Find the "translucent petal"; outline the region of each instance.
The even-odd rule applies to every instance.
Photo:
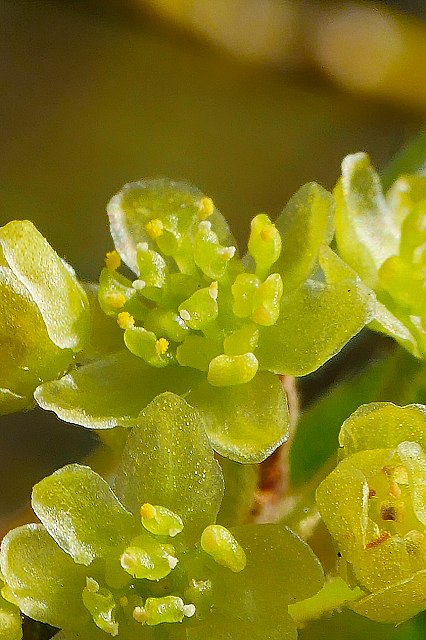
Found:
[[[332,195],[316,183],[308,183],[301,188],[290,200],[274,224],[281,233],[282,241],[281,255],[273,270],[281,273],[285,294],[294,289],[308,278],[314,269],[317,259],[320,246],[331,241],[333,234],[334,201]]]
[[[81,600],[81,594],[86,584],[86,569],[74,563],[72,559],[60,549],[42,525],[30,524],[10,531],[3,540],[1,550],[1,571],[23,613],[34,619],[59,628],[65,627],[76,631],[90,617]]]
[[[0,375],[0,413],[8,413],[33,406],[34,402],[32,397],[34,390],[40,382],[57,378],[65,372],[74,357],[70,349],[61,349],[52,342],[47,332],[43,317],[24,286],[8,267],[0,267],[0,343],[2,347]]]
[[[176,182],[165,179],[154,179],[127,184],[110,202],[107,208],[111,227],[111,233],[117,250],[123,261],[137,274],[136,251],[136,245],[141,242],[146,242],[154,248],[151,235],[147,232],[146,225],[154,219],[162,221],[166,230],[169,223],[169,228],[177,234],[195,235],[199,222],[207,216],[221,244],[235,245],[224,217],[213,207],[207,207],[203,204],[206,199],[199,190],[185,182]],[[184,251],[192,250],[190,239],[188,237],[188,246],[183,247]],[[160,243],[163,236],[159,236]]]
[[[398,253],[399,239],[399,231],[396,223],[383,195],[379,177],[371,166],[368,156],[364,153],[358,153],[346,157],[342,164],[342,177],[335,189],[336,209],[335,221],[336,229],[336,237],[339,253],[346,262],[351,265],[368,285],[375,288],[377,284],[377,272],[384,260],[390,256]]]
[[[165,393],[157,397],[132,424],[134,428],[128,438],[117,473],[115,484],[117,495],[131,512],[137,512],[143,503],[159,504],[172,510],[182,518],[185,530],[178,536],[193,539],[200,535],[202,530],[216,519],[223,493],[223,478],[219,465],[214,459],[212,450],[199,414],[181,398],[170,393]]]
[[[6,640],[22,640],[22,624],[20,611],[16,606],[9,603],[7,601],[0,597],[0,636]]]
[[[32,506],[34,511],[59,546],[78,563],[88,565],[97,557],[106,558],[113,550],[129,541],[134,531],[135,523],[133,515],[124,509],[104,479],[88,467],[75,464],[66,466],[47,477],[33,487]]]
[[[421,611],[425,609],[426,575],[426,570],[417,573],[408,579],[396,584],[391,584],[386,588],[351,604],[351,608],[358,613],[371,619],[378,622],[391,623],[397,624],[409,619]]]
[[[304,285],[282,299],[279,319],[274,326],[262,328],[259,333],[259,342],[256,352],[260,367],[277,373],[301,376],[316,370],[330,358],[339,352],[341,348],[371,320],[375,303],[373,295],[362,283],[352,280],[344,280],[334,283],[326,284],[309,280]]]
[[[215,450],[222,455],[238,462],[260,462],[273,452],[288,436],[289,421],[286,397],[280,382],[276,376],[268,372],[260,372],[248,383],[232,387],[213,387],[206,382],[189,393],[188,401],[199,410],[203,417],[208,435]]]
[[[352,465],[350,460],[343,460],[323,481],[319,486],[316,493],[317,505],[323,520],[333,537],[337,542],[342,555],[349,561],[357,557],[365,545],[368,522],[368,496],[369,488],[364,474]]]
[[[214,593],[215,607],[219,615],[231,616],[250,620],[256,624],[263,620],[275,621],[278,626],[288,605],[313,595],[323,586],[323,572],[319,562],[308,545],[292,532],[281,525],[270,524],[235,526],[231,531],[245,551],[247,559],[246,568],[239,573],[232,573],[228,569],[216,566],[214,570],[218,576]]]
[[[0,243],[5,260],[14,274],[25,287],[42,314],[50,339],[61,349],[81,350],[90,335],[90,317],[88,301],[85,292],[73,274],[71,268],[65,265],[43,237],[29,221],[12,221],[0,230]]]
[[[426,409],[421,405],[409,405],[405,407],[400,407],[388,402],[363,404],[343,423],[339,438],[345,456],[351,455],[359,451],[384,447],[393,448],[403,441],[414,441],[426,449]]]
[[[60,380],[42,385],[36,390],[35,399],[42,408],[53,411],[63,420],[96,429],[110,429],[128,418],[135,418],[146,405],[158,394],[168,390],[183,394],[202,379],[201,374],[191,369],[179,370],[178,375],[176,366],[163,369],[155,369],[147,365],[139,358],[133,355],[126,349],[72,371]]]

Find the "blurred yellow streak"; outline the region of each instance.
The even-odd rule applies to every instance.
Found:
[[[346,90],[368,94],[426,112],[426,25],[420,21],[389,10],[373,2],[321,2],[298,0],[132,0],[147,7],[158,16],[184,28],[250,63],[271,64],[287,68],[304,65],[312,65]]]

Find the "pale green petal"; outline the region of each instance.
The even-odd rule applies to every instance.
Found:
[[[124,509],[104,479],[88,467],[74,464],[66,466],[47,477],[34,486],[32,496],[32,506],[34,511],[59,546],[78,563],[88,565],[97,557],[106,557],[116,548],[128,542],[134,533],[135,523],[133,515]]]
[[[167,218],[177,235],[187,235],[186,241],[190,243],[190,236],[196,232],[199,221],[204,218],[199,215],[201,202],[204,196],[198,189],[185,182],[178,182],[165,179],[154,179],[127,184],[109,203],[107,209],[110,221],[111,233],[117,250],[123,260],[134,272],[138,273],[136,257],[136,245],[141,242],[151,243],[151,239],[144,226],[152,219],[159,219],[163,221]],[[235,244],[226,222],[222,215],[215,208],[208,219],[217,235],[220,243],[224,245]]]
[[[0,597],[0,637],[6,640],[22,640],[22,622],[19,609],[15,606],[9,603]]]
[[[318,252],[321,245],[330,243],[333,235],[334,200],[331,194],[319,185],[315,183],[308,183],[301,188],[290,200],[274,224],[281,233],[282,241],[281,255],[273,269],[281,274],[285,293],[294,289],[308,278],[312,272],[318,259]]]
[[[281,384],[277,376],[268,372],[260,372],[248,383],[232,387],[213,387],[206,382],[188,395],[188,402],[199,410],[205,422],[207,432],[213,447],[220,454],[239,462],[261,462],[288,438],[289,418],[286,397]]]
[[[391,584],[386,588],[351,604],[351,608],[358,613],[371,619],[378,622],[398,624],[414,616],[425,608],[426,578],[426,571],[420,571],[405,581],[395,584]]]
[[[369,488],[364,474],[358,469],[352,465],[350,460],[343,460],[323,481],[319,486],[316,493],[317,505],[323,520],[333,537],[337,542],[342,555],[349,561],[357,557],[365,545],[368,522],[368,496]]]
[[[56,544],[42,525],[30,524],[10,531],[3,540],[1,548],[1,571],[23,613],[36,620],[47,623],[55,627],[76,630],[88,619],[89,615],[82,602],[81,593],[86,584],[85,568],[78,565]]]
[[[109,429],[130,418],[135,418],[146,405],[158,394],[168,389],[177,393],[185,393],[194,383],[202,378],[201,374],[191,369],[182,370],[171,366],[161,370],[150,367],[127,350],[122,350],[74,370],[59,380],[41,385],[36,391],[34,397],[42,408],[54,411],[62,420],[96,429]]]
[[[245,620],[239,617],[224,616],[220,610],[211,615],[206,619],[187,626],[187,640],[194,640],[297,640],[297,630],[293,621],[286,610],[280,610],[278,616],[272,619],[265,617],[259,617],[254,620]]]
[[[33,406],[34,402],[32,395],[36,386],[45,380],[55,379],[66,371],[73,358],[72,350],[58,348],[49,338],[44,321],[37,307],[30,297],[27,290],[9,268],[0,266],[0,343],[2,347],[0,374],[0,414],[8,413]]]
[[[336,209],[335,221],[336,229],[336,237],[339,253],[344,260],[357,271],[365,283],[375,289],[377,283],[377,272],[384,260],[390,256],[398,253],[399,239],[399,231],[396,223],[383,195],[379,177],[371,166],[368,156],[364,153],[358,153],[346,157],[342,164],[342,177],[335,189]]]
[[[385,447],[394,449],[401,441],[414,441],[426,449],[426,409],[421,405],[409,405],[405,407],[400,407],[388,402],[378,402],[360,406],[343,424],[339,438],[345,457],[360,451]]]
[[[78,282],[70,267],[63,262],[30,221],[13,221],[0,229],[0,243],[5,261],[14,274],[25,287],[40,311],[46,326],[50,339],[61,349],[80,351],[90,334],[90,317],[88,301],[85,292]]]
[[[347,279],[334,283],[326,284],[309,280],[301,287],[282,299],[280,316],[275,326],[261,328],[256,354],[261,368],[279,373],[300,376],[313,372],[334,355],[371,320],[374,307],[374,296],[361,282]]]
[[[200,535],[203,529],[214,521],[219,509],[223,493],[223,477],[206,434],[202,420],[198,413],[181,398],[170,393],[164,393],[156,398],[141,414],[136,420],[132,421],[133,429],[126,443],[115,481],[116,493],[126,507],[133,512],[137,512],[142,504],[147,502],[167,507],[180,516],[184,524],[184,530],[179,536],[193,539]]]
[[[289,621],[286,616],[288,605],[312,596],[323,586],[324,578],[321,564],[307,544],[287,528],[277,524],[251,524],[232,528],[231,531],[244,550],[247,558],[246,568],[239,573],[233,573],[223,567],[216,566],[211,568],[213,581],[216,586],[214,593],[214,609],[219,619],[237,617],[241,620],[249,620],[255,629],[261,629],[263,625],[270,633],[274,625],[279,629],[282,623],[286,629]]]

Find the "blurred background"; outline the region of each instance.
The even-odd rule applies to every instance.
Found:
[[[380,169],[400,147],[424,127],[426,112],[426,1],[328,2],[301,0],[104,0],[0,1],[0,186],[1,192],[0,225],[14,218],[31,218],[61,256],[66,257],[83,279],[96,279],[106,250],[111,249],[105,212],[106,201],[126,182],[144,177],[161,175],[190,180],[211,197],[228,219],[239,241],[245,243],[249,219],[263,210],[274,218],[294,191],[306,181],[315,180],[330,188],[335,183],[343,155],[354,151],[367,150]],[[0,418],[0,518],[26,502],[33,483],[62,464],[81,458],[94,444],[90,434],[74,426],[56,424],[52,416],[33,414]]]

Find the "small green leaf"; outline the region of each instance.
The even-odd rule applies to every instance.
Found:
[[[59,628],[64,627],[71,630],[78,630],[89,617],[81,599],[81,594],[86,584],[86,569],[78,565],[66,554],[62,551],[42,525],[30,524],[10,531],[3,540],[1,548],[1,571],[22,612],[32,618]]]
[[[32,506],[34,511],[58,545],[78,563],[88,565],[97,557],[105,558],[115,549],[129,540],[135,527],[134,515],[125,510],[113,493],[106,481],[88,467],[75,464],[63,467],[34,486],[32,496]]]
[[[268,372],[260,372],[248,383],[232,387],[213,387],[206,382],[189,393],[188,400],[201,414],[205,422],[207,433],[215,450],[222,455],[238,462],[261,462],[288,438],[289,419],[286,398],[280,382],[276,376]]]
[[[138,512],[143,503],[159,504],[173,511],[183,519],[184,528],[179,537],[194,539],[200,535],[203,528],[215,521],[223,494],[223,478],[219,465],[214,459],[212,450],[199,414],[181,398],[170,393],[164,393],[157,397],[140,415],[137,419],[128,424],[133,427],[126,444],[115,481],[116,493],[126,507],[133,512]]]
[[[6,640],[22,640],[22,623],[20,611],[16,606],[6,601],[0,595],[0,637],[2,637]]]

